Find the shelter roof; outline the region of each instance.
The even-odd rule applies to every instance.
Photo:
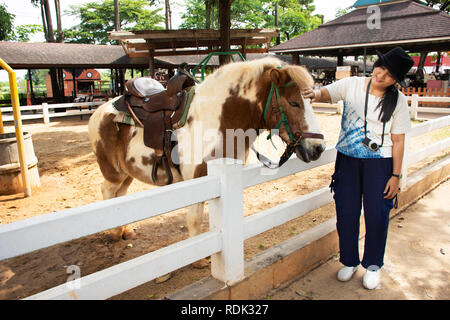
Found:
[[[206,53],[210,47],[216,46],[220,46],[220,30],[210,29],[192,29],[188,30],[146,30],[124,31],[114,31],[109,33],[110,40],[120,40],[128,57],[170,56],[173,55],[182,55]],[[241,45],[245,50],[248,45],[259,45],[264,44],[266,48],[251,49],[247,49],[246,52],[267,52],[271,40],[278,35],[277,29],[230,29],[230,45]]]
[[[52,67],[71,69],[102,68],[148,68],[148,58],[130,58],[125,55],[121,46],[115,45],[67,44],[69,43],[38,43],[4,42],[0,42],[0,57],[14,69],[44,69]],[[207,56],[204,54],[196,55],[181,55],[156,58],[157,67],[164,68],[174,68],[183,63],[187,63],[191,68],[196,66]],[[321,59],[317,58],[301,57],[300,64],[305,66],[309,69],[331,69],[336,67],[336,59]],[[269,54],[253,53],[246,56],[246,60],[253,60],[263,58]],[[277,55],[275,56],[287,63],[292,63],[292,57],[284,55]],[[219,61],[217,56],[213,56],[207,65],[214,66],[219,66]],[[344,60],[344,65],[358,65],[361,69],[362,63],[349,60]],[[234,56],[235,61],[240,61],[239,56]]]
[[[448,50],[450,46],[450,15],[414,1],[397,1],[378,5],[379,9],[380,25],[379,29],[369,26],[368,22],[375,13],[364,8],[357,8],[349,13],[322,25],[313,30],[281,44],[269,50],[276,53],[289,52],[296,52],[305,54],[324,55],[336,55],[341,52],[347,55],[361,55],[365,47],[368,54],[374,54],[375,49],[379,49],[383,47],[401,46],[406,50],[419,52],[424,49],[431,51]]]
[[[125,55],[120,45],[98,45],[86,44],[64,43],[40,43],[8,42],[0,41],[0,57],[13,68],[22,69],[30,68],[31,69],[42,69],[55,67],[68,68],[148,68],[148,59],[142,58],[130,58]],[[155,58],[156,67],[170,67],[170,64]]]

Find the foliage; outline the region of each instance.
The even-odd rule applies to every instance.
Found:
[[[48,74],[49,70],[47,69],[32,69],[31,71],[31,75],[32,81],[34,86],[39,86],[37,85],[44,86],[46,85],[46,75]],[[25,76],[25,79],[29,79],[29,77],[28,72]]]
[[[0,27],[1,25],[0,32],[0,41],[5,40],[13,40],[10,38],[12,38],[14,34],[13,29],[13,23],[15,16],[15,15],[8,12],[5,4],[0,4]]]
[[[280,31],[282,40],[291,38],[313,29],[320,25],[322,20],[321,15],[311,15],[315,8],[313,4],[313,0],[279,0],[275,1],[265,0],[234,0],[231,6],[231,28],[275,28],[275,5],[278,5],[278,28]],[[188,0],[186,4],[186,10],[182,17],[183,21],[179,28],[188,29],[203,29],[206,25],[206,12],[205,1],[199,0]],[[218,5],[217,0],[213,2],[213,8],[211,16],[211,28],[215,29],[219,29],[219,21]]]
[[[344,8],[340,8],[336,9],[336,12],[335,17],[337,18],[344,15],[348,13],[354,9],[353,6],[351,6]]]
[[[27,42],[29,41],[31,36],[37,33],[42,32],[43,32],[43,27],[42,25],[34,24],[27,24],[23,25],[19,25],[15,30],[15,39],[16,41]]]
[[[430,6],[438,9],[444,12],[449,13],[450,13],[450,1],[448,0],[426,0],[425,3],[428,6]]]
[[[100,44],[112,43],[108,38],[108,32],[114,31],[114,0],[108,0],[103,1],[99,0],[79,5],[72,5],[66,13],[78,17],[80,21],[79,25],[75,26],[71,29],[64,29],[65,38],[65,42]],[[153,9],[155,2],[146,0],[119,0],[119,14],[121,25],[121,30],[139,30],[162,29],[162,27],[157,25],[164,21],[164,17],[159,12],[163,9],[159,8]]]

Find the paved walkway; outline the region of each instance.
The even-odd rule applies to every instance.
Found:
[[[332,259],[326,263],[305,276],[294,281],[287,287],[269,293],[270,300],[302,300],[306,299],[323,300],[348,299],[365,300],[396,299],[407,300],[411,299],[430,300],[450,300],[450,180],[448,180],[390,221],[389,231],[384,266],[381,270],[381,282],[379,287],[373,290],[367,290],[362,285],[362,279],[365,269],[360,266],[350,282],[339,282],[336,278],[336,274],[341,266],[337,258]],[[362,256],[364,238],[360,242],[360,253]]]

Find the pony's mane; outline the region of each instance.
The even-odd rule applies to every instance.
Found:
[[[218,81],[223,84],[227,83],[229,81],[221,81],[223,80],[232,78],[236,79],[236,83],[243,85],[253,80],[259,79],[267,68],[275,68],[281,66],[286,69],[287,72],[291,79],[297,84],[300,89],[313,86],[313,80],[307,69],[303,67],[295,65],[288,65],[278,58],[269,56],[261,59],[232,63],[223,66],[217,69],[209,76],[203,82],[212,81]]]
[[[230,79],[228,78],[232,77],[234,79],[239,80],[239,84],[245,84],[253,80],[259,79],[267,67],[275,67],[286,64],[277,58],[273,57],[267,57],[265,58],[249,61],[243,61],[232,63],[227,64],[217,69],[202,82],[204,83],[210,81],[220,81],[220,83],[225,83],[220,80]]]
[[[303,89],[307,87],[311,87],[314,85],[314,81],[311,75],[308,70],[304,67],[296,65],[290,65],[288,66],[287,67],[287,73],[300,89]]]

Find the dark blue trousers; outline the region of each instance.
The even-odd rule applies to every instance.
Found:
[[[340,256],[340,262],[346,266],[357,266],[361,263],[364,268],[381,268],[383,264],[389,221],[389,214],[393,206],[393,200],[385,199],[383,193],[386,185],[392,174],[392,158],[370,159],[362,159],[350,157],[338,152],[335,165],[335,171],[332,177],[331,189],[334,193],[337,217],[337,230],[339,238]],[[364,213],[366,232],[363,258],[360,262],[358,243],[362,204],[364,208]]]

